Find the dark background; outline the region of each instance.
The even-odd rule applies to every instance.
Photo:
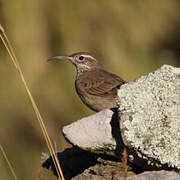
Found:
[[[76,93],[74,88],[75,68],[67,61],[62,61],[46,62],[49,57],[57,55],[69,54],[80,51],[87,51],[92,53],[108,71],[113,72],[117,74],[127,81],[132,81],[139,77],[157,69],[164,64],[170,64],[178,67],[180,63],[180,2],[177,0],[147,0],[149,1],[139,0],[134,1],[126,0],[99,1],[61,0],[18,0],[14,1],[4,0],[0,0],[0,22],[4,27],[13,46],[31,91],[38,105],[51,138],[56,145],[58,152],[69,146],[63,138],[61,131],[62,127],[85,116],[92,114],[93,112],[83,105]],[[37,173],[40,166],[40,160],[41,152],[49,152],[30,102],[20,79],[19,75],[16,71],[2,43],[0,44],[0,142],[3,146],[10,160],[19,179],[25,179],[27,180],[38,179]],[[1,179],[12,179],[12,176],[1,152],[0,154],[0,165]],[[44,179],[56,179],[48,172],[43,169]]]

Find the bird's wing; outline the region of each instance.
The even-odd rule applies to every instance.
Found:
[[[125,81],[121,79],[121,78],[114,74],[107,72],[103,70],[97,72],[95,71],[92,76],[86,76],[86,80],[81,82],[84,87],[84,90],[89,94],[98,96],[102,96],[110,94],[112,94],[116,95],[117,91],[117,88],[121,86],[121,85],[125,83]]]

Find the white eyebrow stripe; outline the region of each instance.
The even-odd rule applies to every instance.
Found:
[[[95,59],[95,58],[90,55],[82,55],[82,56]]]

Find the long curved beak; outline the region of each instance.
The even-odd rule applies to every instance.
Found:
[[[65,55],[61,55],[63,56],[56,56],[49,58],[48,57],[48,61],[55,60],[67,59],[71,61],[73,58],[71,56]]]

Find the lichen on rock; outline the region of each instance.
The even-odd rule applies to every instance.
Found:
[[[156,71],[144,76],[133,82],[123,85],[118,92],[118,98],[120,121],[120,127],[123,140],[126,146],[135,151],[138,157],[143,158],[147,160],[149,165],[154,165],[158,167],[167,166],[167,167],[180,169],[180,68],[175,68],[166,64]]]

